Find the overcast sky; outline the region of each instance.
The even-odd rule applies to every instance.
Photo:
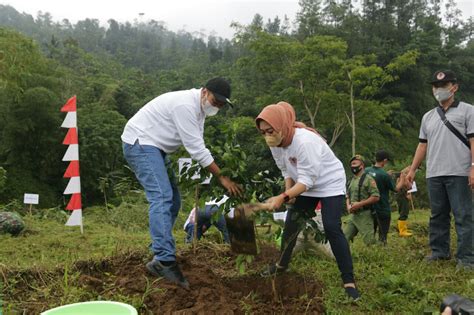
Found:
[[[234,21],[243,24],[249,24],[256,13],[261,14],[266,19],[278,16],[282,18],[286,14],[293,23],[299,9],[298,0],[135,0],[127,1],[119,0],[113,1],[97,0],[0,0],[0,4],[7,4],[13,6],[16,10],[36,16],[38,11],[48,12],[52,14],[54,20],[59,21],[66,18],[74,23],[81,19],[90,18],[99,19],[105,26],[107,20],[111,18],[121,22],[137,19],[144,21],[152,19],[165,22],[166,27],[173,31],[184,29],[189,32],[200,31],[210,34],[214,31],[218,36],[230,38],[233,36],[233,30],[229,25]],[[474,0],[456,0],[458,7],[462,10],[464,19],[474,15]],[[144,13],[143,17],[138,15]]]

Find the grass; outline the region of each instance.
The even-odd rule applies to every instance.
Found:
[[[312,275],[324,284],[323,299],[328,314],[418,314],[430,310],[435,311],[446,294],[454,293],[474,298],[474,272],[456,270],[454,261],[429,264],[423,263],[423,257],[429,253],[427,237],[429,210],[418,210],[410,215],[409,227],[414,232],[414,236],[409,238],[399,238],[394,228],[398,214],[393,213],[388,245],[366,247],[358,237],[351,246],[357,283],[363,296],[360,302],[354,304],[347,300],[344,293],[335,261],[319,253],[297,253],[292,261],[291,268],[301,273]],[[116,219],[109,221],[104,209],[96,208],[84,211],[85,233],[81,235],[78,228],[64,226],[64,219],[34,216],[25,216],[27,230],[18,238],[0,234],[0,281],[2,277],[2,270],[15,270],[18,274],[18,279],[8,279],[9,283],[17,281],[22,277],[26,277],[25,271],[44,270],[44,279],[29,284],[40,292],[44,298],[54,299],[58,305],[98,298],[90,295],[86,288],[73,285],[81,274],[69,270],[69,266],[77,260],[97,259],[131,251],[145,251],[149,243],[149,235],[146,226],[146,216],[142,217],[134,215],[133,229],[126,229],[127,219],[117,223]],[[108,298],[132,304],[139,309],[145,296],[128,296],[118,293]],[[177,224],[175,234],[178,246],[183,247],[184,234],[182,224]],[[7,315],[15,306],[4,300],[4,311]],[[143,204],[132,208],[129,205],[120,211],[134,211]],[[218,239],[212,229],[209,233],[208,239]],[[54,274],[59,266],[63,272],[60,277]],[[179,223],[185,219],[185,213],[180,213]],[[455,249],[455,236],[453,231],[452,244]],[[243,309],[247,304],[242,300]],[[248,267],[252,268],[251,262]]]
[[[414,232],[414,236],[407,238],[399,237],[394,227],[398,217],[397,213],[392,213],[392,225],[389,235],[387,246],[376,245],[369,247],[365,246],[359,236],[351,245],[356,280],[362,295],[362,300],[355,305],[347,301],[341,288],[341,282],[335,261],[322,255],[308,255],[303,253],[296,255],[292,265],[293,270],[314,275],[324,283],[325,290],[323,299],[328,314],[384,314],[388,313],[401,314],[422,314],[427,311],[436,314],[443,297],[454,292],[474,299],[474,272],[456,270],[456,264],[454,260],[431,264],[424,263],[423,258],[430,253],[428,243],[428,230],[429,210],[416,210],[415,214],[410,215],[410,229]],[[454,255],[456,237],[452,230],[452,250]]]
[[[84,235],[80,234],[79,227],[66,227],[63,222],[59,222],[55,220],[41,219],[31,216],[24,217],[27,228],[19,237],[11,237],[7,235],[0,235],[0,265],[17,268],[48,268],[61,264],[69,264],[78,260],[85,260],[113,255],[118,252],[122,252],[134,248],[145,248],[149,242],[149,237],[146,229],[139,232],[130,232],[103,222],[96,223],[88,219],[86,213],[84,221]]]

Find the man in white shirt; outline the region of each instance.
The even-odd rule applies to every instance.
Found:
[[[181,272],[176,262],[175,251],[175,243],[172,233],[172,229],[179,211],[181,202],[173,172],[169,168],[170,164],[167,154],[173,153],[183,145],[192,158],[218,178],[220,182],[228,191],[231,195],[240,194],[241,190],[239,186],[227,177],[220,175],[220,169],[205,145],[203,137],[205,118],[216,114],[226,104],[232,105],[229,99],[231,92],[230,84],[224,78],[215,78],[208,81],[203,88],[178,91],[163,94],[152,100],[139,110],[128,122],[121,137],[123,142],[123,149],[125,158],[143,187],[150,205],[149,212],[149,221],[154,257],[146,266],[149,272],[158,277],[163,277],[185,288],[189,288],[189,284]]]

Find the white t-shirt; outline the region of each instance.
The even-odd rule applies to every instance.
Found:
[[[133,144],[138,140],[141,145],[149,145],[157,147],[167,153],[174,153],[182,144],[190,155],[192,159],[196,161],[203,167],[207,167],[213,162],[213,158],[209,150],[206,148],[203,137],[205,116],[200,104],[201,89],[186,90],[166,93],[159,96],[152,100],[140,109],[128,122],[121,137],[122,141],[129,144]]]
[[[304,184],[308,190],[301,195],[315,197],[328,197],[332,196],[345,195],[346,186],[346,181],[345,172],[342,164],[332,151],[325,141],[318,135],[310,131],[303,128],[296,128],[292,142],[289,146],[284,148],[278,147],[270,147],[274,159],[284,178],[291,178],[297,183]]]

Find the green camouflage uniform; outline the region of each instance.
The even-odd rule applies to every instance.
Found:
[[[25,225],[24,221],[23,220],[19,214],[15,212],[0,212],[0,234],[8,233],[12,235],[17,235],[24,229]]]
[[[375,243],[373,217],[369,208],[361,208],[363,209],[358,209],[356,213],[350,214],[349,219],[344,229],[344,234],[349,242],[359,233],[360,233],[365,244],[369,245]],[[367,199],[372,196],[380,197],[380,195],[375,181],[373,177],[367,174],[361,187],[360,200],[358,194],[360,177],[353,177],[348,187],[348,196],[350,196],[350,202],[353,203]]]
[[[395,198],[396,201],[398,206],[399,218],[398,220],[400,220],[404,221],[408,219],[409,211],[409,201],[406,196],[407,196],[407,191],[409,190],[405,188],[401,188],[399,192],[396,193]],[[393,175],[395,180],[396,180],[400,177],[400,173],[399,172]]]

